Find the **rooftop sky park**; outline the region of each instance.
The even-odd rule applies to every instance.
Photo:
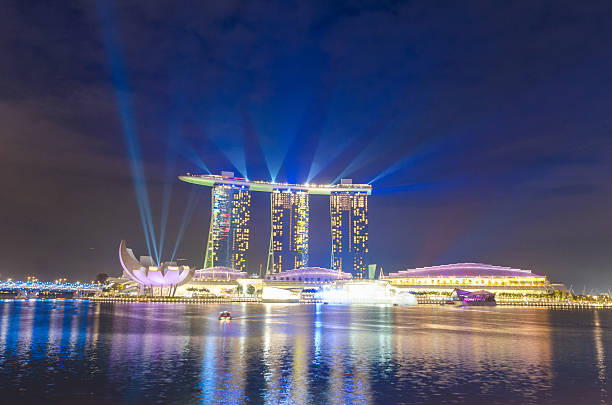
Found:
[[[243,178],[235,177],[233,172],[222,172],[221,176],[212,174],[200,175],[188,174],[184,176],[179,176],[179,179],[185,182],[200,185],[211,187],[221,185],[245,187],[252,191],[269,192],[279,191],[300,192],[305,192],[309,194],[326,195],[331,195],[336,192],[365,193],[371,196],[372,188],[371,184],[353,184],[351,179],[342,179],[340,184],[330,184],[324,185],[307,183],[303,184],[294,184],[252,180]]]

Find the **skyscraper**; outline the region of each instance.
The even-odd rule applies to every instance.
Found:
[[[212,210],[210,228],[206,252],[205,268],[221,266],[232,268],[242,271],[246,271],[247,265],[247,255],[250,232],[249,228],[251,195],[248,187],[222,184],[213,186],[212,199]]]
[[[368,205],[367,192],[355,191],[338,191],[330,193],[330,216],[331,222],[332,244],[331,266],[335,270],[351,273],[354,278],[368,278],[367,266],[368,242]]]
[[[251,191],[271,193],[271,231],[266,273],[274,273],[308,266],[309,256],[309,195],[330,195],[330,210],[332,237],[332,248],[331,261],[333,269],[351,273],[356,278],[367,278],[368,232],[368,197],[372,192],[372,186],[368,184],[353,184],[351,179],[341,179],[340,184],[291,184],[252,180],[237,177],[231,172],[222,172],[221,175],[208,174],[200,175],[187,174],[178,178],[185,182],[212,188],[212,207],[211,222],[206,251],[205,268],[222,266],[246,271],[246,253],[249,247],[250,195]]]
[[[267,269],[267,273],[274,273],[285,270],[303,267],[308,264],[309,222],[309,193],[302,191],[276,190],[271,193],[271,235]]]

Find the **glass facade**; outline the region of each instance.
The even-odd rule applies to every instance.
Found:
[[[330,196],[330,211],[332,244],[331,265],[332,269],[350,273],[356,278],[368,278],[367,264],[368,246],[368,205],[367,192],[333,192]]]
[[[267,269],[267,273],[277,273],[284,270],[295,269],[307,266],[308,262],[309,228],[309,195],[304,192],[296,192],[275,190],[271,195],[271,235]]]
[[[217,267],[226,267],[246,272],[247,264],[247,253],[249,245],[250,228],[249,230],[251,194],[248,188],[224,185],[214,185],[212,195],[212,208],[211,221],[204,268]]]
[[[234,176],[234,172],[222,172],[221,175],[207,174],[189,174],[178,177],[182,181],[201,186],[212,187],[212,208],[210,229],[206,251],[205,268],[218,267],[227,267],[239,270],[246,270],[246,252],[249,246],[250,192],[265,192],[271,195],[271,230],[266,273],[271,274],[287,270],[305,268],[309,263],[309,195],[329,195],[330,201],[332,244],[331,264],[334,270],[347,272],[358,278],[368,278],[368,205],[368,196],[372,191],[372,186],[368,184],[353,184],[351,179],[341,179],[340,184],[290,184],[246,179]]]

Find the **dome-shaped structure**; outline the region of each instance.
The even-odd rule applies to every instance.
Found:
[[[188,266],[178,266],[175,262],[163,263],[160,267],[154,264],[150,264],[146,259],[144,263],[135,258],[132,250],[128,248],[125,240],[122,240],[119,248],[119,258],[125,275],[138,283],[143,287],[159,288],[170,287],[168,294],[172,295],[176,287],[190,280],[193,274],[193,270]],[[163,290],[158,290],[161,294]]]
[[[384,278],[395,285],[407,287],[414,291],[426,292],[431,291],[441,292],[453,290],[457,288],[467,290],[484,289],[497,293],[504,292],[530,294],[546,294],[552,291],[546,276],[534,274],[529,270],[523,270],[514,268],[477,263],[458,263],[403,270],[388,274]]]
[[[351,274],[335,270],[318,267],[305,267],[303,268],[287,270],[277,273],[267,274],[266,281],[296,282],[313,283],[331,282],[338,280],[347,280],[352,278]]]
[[[458,263],[403,270],[390,274],[384,278],[417,277],[517,277],[521,278],[528,277],[543,277],[534,274],[529,270],[524,270],[501,266],[490,265],[479,263]]]
[[[227,267],[220,267],[214,267],[202,269],[195,270],[193,280],[198,281],[233,281],[247,277],[247,273],[243,271],[238,270]]]

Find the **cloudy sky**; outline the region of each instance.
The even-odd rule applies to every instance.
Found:
[[[165,259],[176,247],[177,255],[201,266],[209,221],[210,191],[176,181],[178,174],[233,171],[249,178],[328,183],[347,176],[357,182],[372,182],[375,191],[370,201],[370,258],[386,271],[469,260],[530,269],[580,290],[612,288],[611,137],[612,77],[612,4],[606,1],[468,2],[332,2],[326,1],[236,2],[92,1],[38,2],[23,0],[4,2],[0,20],[0,158],[2,162],[0,277],[92,279],[98,272],[119,275],[118,242],[125,238],[138,254],[147,254],[140,208],[146,188],[158,246],[161,232]],[[328,200],[313,195],[311,211],[311,265],[328,266],[330,246]],[[269,235],[268,196],[253,196],[253,238],[248,267],[256,272],[265,261]]]

